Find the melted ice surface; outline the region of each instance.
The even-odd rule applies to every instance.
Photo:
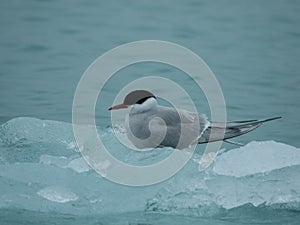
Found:
[[[277,208],[282,208],[300,211],[300,150],[292,146],[274,141],[265,141],[261,142],[253,141],[242,147],[229,149],[228,151],[218,155],[215,161],[207,170],[200,172],[198,163],[201,155],[197,150],[186,166],[173,177],[166,181],[152,186],[137,188],[116,184],[105,179],[106,171],[109,167],[109,162],[104,162],[100,165],[103,170],[102,177],[89,167],[82,157],[76,144],[72,131],[72,125],[64,122],[41,120],[34,118],[16,118],[0,126],[0,178],[2,191],[0,195],[0,207],[5,208],[17,207],[28,210],[80,214],[102,214],[121,213],[141,211],[183,215],[204,216],[215,215],[239,207],[246,208],[250,205],[254,207]],[[119,144],[110,128],[101,128],[101,135],[112,154],[127,163],[151,164],[161,160],[173,151],[171,148],[162,148],[147,152],[130,151]]]
[[[228,151],[218,157],[214,166],[213,169],[214,172],[220,175],[233,176],[240,177],[254,174],[259,173],[263,173],[278,169],[295,165],[300,165],[300,150],[297,148],[286,144],[280,143],[274,141],[270,141],[258,142],[254,141],[249,143],[245,146]]]

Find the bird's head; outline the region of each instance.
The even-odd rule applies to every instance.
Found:
[[[112,110],[123,109],[133,106],[134,108],[141,109],[149,107],[151,103],[155,102],[156,104],[156,98],[151,92],[144,90],[137,90],[130,92],[124,99],[123,103],[111,107],[107,110]]]

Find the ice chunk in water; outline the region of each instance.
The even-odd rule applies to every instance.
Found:
[[[47,187],[38,191],[37,194],[42,197],[50,201],[61,203],[64,203],[72,201],[76,201],[78,198],[78,196],[76,194],[69,190],[63,187],[57,186],[51,186]]]

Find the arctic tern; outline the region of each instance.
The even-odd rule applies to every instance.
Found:
[[[127,136],[132,143],[138,148],[142,149],[146,148],[165,147],[171,147],[181,149],[188,147],[194,144],[199,144],[217,141],[223,141],[234,144],[240,145],[239,143],[228,140],[228,139],[242,135],[255,129],[265,122],[281,118],[282,117],[275,117],[262,120],[255,120],[235,121],[223,123],[219,122],[210,122],[205,115],[187,111],[182,109],[177,109],[158,105],[156,96],[150,92],[145,90],[136,90],[129,93],[125,98],[123,103],[110,107],[109,110],[113,110],[130,108],[129,112],[126,116],[125,121],[125,127]]]

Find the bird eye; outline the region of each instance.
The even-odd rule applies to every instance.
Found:
[[[149,96],[145,97],[137,101],[136,104],[142,104],[148,99],[152,97],[153,96]]]

